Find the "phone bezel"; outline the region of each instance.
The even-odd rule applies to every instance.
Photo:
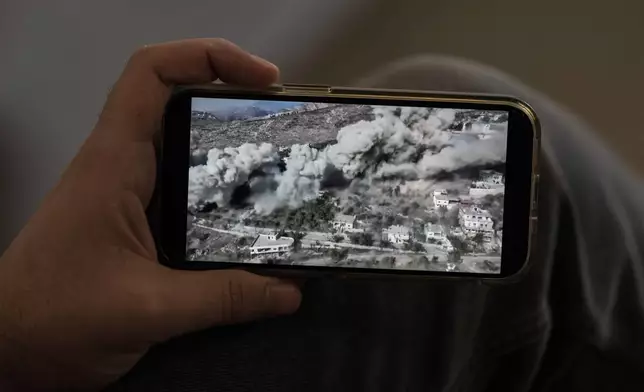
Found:
[[[506,279],[519,276],[529,265],[531,246],[537,223],[536,210],[537,206],[538,160],[540,144],[540,128],[536,114],[527,104],[515,98],[491,95],[473,95],[411,91],[335,88],[323,86],[275,86],[265,90],[240,89],[224,85],[213,84],[204,86],[182,86],[177,88],[168,102],[164,118],[163,130],[157,152],[158,164],[157,186],[154,203],[156,217],[154,231],[160,262],[171,268],[192,270],[240,268],[263,274],[297,276],[327,275],[359,277],[374,277],[395,276],[445,278]],[[501,269],[500,273],[441,272],[433,271],[273,265],[225,262],[185,261],[187,217],[187,191],[190,148],[191,103],[192,97],[340,103],[430,107],[470,108],[508,111],[509,117],[506,168],[506,183],[504,209],[504,232]]]

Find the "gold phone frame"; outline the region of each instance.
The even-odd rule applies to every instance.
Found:
[[[213,83],[208,85],[192,86],[180,86],[176,88],[177,95],[186,90],[193,92],[212,93],[219,93],[223,95],[242,95],[252,93],[267,97],[276,96],[319,98],[373,99],[405,102],[406,101],[415,101],[463,104],[497,104],[511,106],[521,111],[530,121],[533,133],[532,150],[530,205],[526,259],[520,270],[509,276],[496,278],[488,274],[483,274],[479,277],[470,275],[465,276],[433,274],[423,275],[410,275],[405,277],[420,277],[434,279],[450,279],[455,278],[464,279],[473,278],[481,280],[503,282],[514,281],[524,275],[531,264],[530,260],[537,231],[538,218],[537,213],[538,208],[539,168],[541,145],[541,130],[539,121],[536,113],[528,104],[514,97],[490,94],[479,94],[453,93],[411,90],[375,89],[338,87],[323,85],[301,84],[290,84],[274,85],[264,89],[252,89],[218,83]],[[343,273],[336,268],[332,276],[371,277],[382,277],[383,273],[370,273],[368,268],[360,272]]]

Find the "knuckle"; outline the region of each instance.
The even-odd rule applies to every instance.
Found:
[[[232,42],[223,38],[214,38],[210,40],[209,39],[208,46],[216,50],[228,48],[233,46]]]
[[[154,45],[143,45],[135,50],[130,57],[129,63],[135,64],[144,62],[148,62],[151,57],[154,50]]]
[[[230,323],[244,320],[249,311],[248,307],[251,304],[246,301],[245,294],[244,285],[240,282],[233,279],[228,279],[226,283],[222,286],[223,294],[222,292],[221,320],[225,323]]]

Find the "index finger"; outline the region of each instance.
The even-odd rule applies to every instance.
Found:
[[[192,39],[142,47],[132,56],[110,94],[97,124],[97,131],[104,129],[113,136],[123,137],[130,140],[145,141],[151,140],[159,128],[165,106],[174,85],[207,83],[219,79],[227,83],[251,87],[265,87],[275,82],[279,73],[276,66],[245,51],[228,41],[221,39]]]

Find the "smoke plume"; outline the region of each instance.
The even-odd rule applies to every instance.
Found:
[[[211,149],[207,155],[207,162],[202,165],[192,166],[189,170],[188,207],[196,207],[201,203],[216,203],[220,206],[228,205],[230,198],[236,187],[243,185],[249,180],[250,175],[253,171],[265,169],[271,171],[279,162],[279,156],[277,150],[270,144],[264,143],[258,146],[254,144],[245,144],[237,148]]]
[[[452,172],[469,166],[500,163],[505,161],[505,132],[494,132],[481,139],[476,134],[454,133],[449,129],[454,125],[457,115],[463,116],[463,110],[419,108],[406,107],[402,108],[373,106],[374,120],[360,121],[342,128],[337,135],[337,143],[327,145],[320,149],[305,145],[296,144],[291,146],[287,157],[282,161],[275,146],[265,143],[261,145],[245,144],[237,148],[213,149],[207,153],[207,163],[190,168],[189,206],[215,202],[219,206],[227,206],[236,187],[244,185],[250,188],[249,202],[253,204],[256,213],[267,214],[279,208],[297,208],[306,201],[316,198],[327,183],[341,184],[337,177],[340,172],[346,185],[355,180],[367,181],[375,187],[380,182],[398,179],[417,180],[428,180],[441,173]]]

